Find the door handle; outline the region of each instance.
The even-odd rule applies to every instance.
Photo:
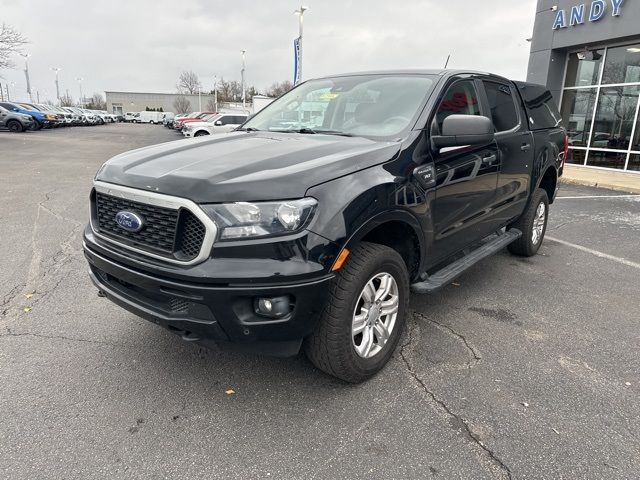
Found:
[[[494,153],[493,155],[489,155],[482,158],[482,162],[485,164],[491,164],[497,160],[497,157]]]
[[[531,146],[529,143],[524,143],[526,144],[522,144],[520,148],[521,148],[521,151],[526,151],[530,150]]]

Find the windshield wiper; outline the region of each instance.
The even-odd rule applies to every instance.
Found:
[[[349,133],[333,130],[316,130],[311,128],[303,127],[304,128],[295,129],[277,130],[273,130],[282,133],[289,133],[312,134],[317,134],[336,135],[350,137],[355,136]]]
[[[320,134],[335,135],[349,137],[353,137],[354,135],[350,133],[334,130],[317,130],[314,132]]]

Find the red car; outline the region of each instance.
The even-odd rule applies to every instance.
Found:
[[[185,123],[188,123],[198,121],[203,121],[207,118],[216,114],[215,112],[195,112],[187,117],[178,120],[174,122],[174,129],[181,131]],[[194,114],[196,116],[190,116]]]

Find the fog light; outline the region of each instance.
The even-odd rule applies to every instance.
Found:
[[[280,318],[285,316],[291,312],[291,302],[289,296],[280,296],[278,297],[259,297],[254,300],[254,307],[255,313],[261,316],[272,318]]]

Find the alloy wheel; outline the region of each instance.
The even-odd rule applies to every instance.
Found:
[[[542,237],[545,224],[546,216],[546,207],[544,202],[540,202],[536,210],[536,211],[533,223],[532,234],[532,242],[535,246],[539,242]]]
[[[397,283],[393,276],[388,273],[384,272],[377,274],[366,283],[357,301],[352,320],[352,343],[358,355],[363,358],[368,359],[373,357],[381,351],[392,335],[396,322],[399,305],[399,292]]]

